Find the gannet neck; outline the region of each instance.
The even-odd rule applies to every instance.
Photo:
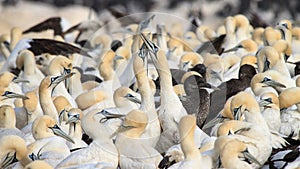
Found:
[[[196,146],[194,139],[194,134],[196,126],[196,118],[192,115],[188,115],[181,118],[179,125],[179,129],[181,140],[181,147],[184,154],[186,160],[196,159],[195,158],[195,157],[199,157],[201,158],[198,148]]]
[[[172,76],[169,67],[167,59],[164,52],[164,51],[159,50],[157,54],[158,59],[158,63],[156,68],[160,77],[160,79],[161,95],[162,99],[168,99],[164,97],[167,95],[169,94],[167,93],[172,93],[175,95],[176,95],[173,90],[172,81]]]
[[[79,71],[75,69],[73,69],[73,73],[74,71],[75,73],[71,78],[70,76],[69,85],[69,93],[73,96],[71,97],[75,98],[84,91],[83,90],[82,84],[80,79],[81,77],[81,75]]]
[[[139,57],[135,57],[134,66],[134,70],[137,81],[138,86],[141,96],[141,105],[140,109],[148,114],[149,119],[157,118],[157,114],[155,113],[149,113],[151,112],[155,112],[154,98],[152,93],[151,90],[148,77],[147,76],[145,69],[144,70],[142,59]]]
[[[23,50],[25,51],[22,51],[20,55],[18,56],[17,60],[17,64],[19,68],[20,68],[24,67],[24,71],[25,75],[31,75],[35,74],[36,66],[34,55],[31,51],[27,50]]]
[[[58,113],[52,100],[51,94],[52,96],[52,89],[45,85],[43,85],[45,80],[49,80],[46,78],[44,79],[43,79],[40,85],[39,90],[39,99],[41,106],[44,115],[48,115],[50,116],[57,121],[58,121]]]
[[[22,36],[22,31],[19,27],[15,27],[11,29],[11,39],[10,46],[10,50],[13,51],[13,49],[14,49],[21,38]]]
[[[125,131],[125,134],[126,138],[137,139],[139,139],[141,136],[144,130],[144,127],[143,129],[139,128],[134,128],[132,129],[131,129],[127,131]]]

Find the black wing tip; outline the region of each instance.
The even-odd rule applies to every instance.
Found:
[[[70,53],[71,54],[77,53],[90,58],[94,58],[87,52],[85,48],[81,48],[68,43],[55,40],[51,39],[40,38],[36,38],[29,42],[31,46],[31,47],[27,49],[31,51],[36,55],[39,55],[45,53],[49,53],[55,55],[63,55],[68,57]]]
[[[32,32],[41,32],[49,29],[53,29],[54,31],[54,35],[59,35],[63,37],[62,31],[61,20],[62,20],[61,17],[57,16],[58,17],[51,17],[31,27],[24,31],[23,30],[23,34],[26,34]]]

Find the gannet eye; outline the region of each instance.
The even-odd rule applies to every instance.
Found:
[[[284,23],[281,25],[288,29],[288,25],[285,23]]]
[[[243,48],[243,46],[241,44],[236,47],[238,48]]]
[[[1,96],[5,96],[11,94],[13,93],[9,91],[5,91],[5,93]]]
[[[266,101],[267,101],[271,103],[272,103],[272,98],[267,98]]]
[[[51,81],[52,84],[55,80],[55,79],[54,77],[50,79]]]
[[[272,80],[267,77],[264,77],[263,82],[269,81]]]
[[[52,128],[56,129],[60,129],[56,123]]]
[[[234,113],[237,113],[239,109],[240,108],[235,108],[233,109]]]
[[[70,72],[71,74],[71,69],[68,69],[64,68],[64,71],[69,74]]]
[[[52,84],[59,76],[56,77],[53,77],[50,79]]]
[[[129,93],[124,96],[126,97],[135,97],[131,94]]]

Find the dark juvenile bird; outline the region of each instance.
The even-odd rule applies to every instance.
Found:
[[[206,78],[206,66],[203,64],[198,64],[196,65],[188,71],[193,71],[198,72],[205,80]]]
[[[241,91],[243,91],[250,86],[250,83],[252,78],[256,73],[256,71],[254,67],[250,65],[246,64],[240,67],[239,71],[239,75],[238,79],[231,79],[228,81],[224,82],[220,85],[218,86],[218,90],[213,91],[210,95],[210,101],[211,105],[209,110],[209,114],[207,118],[207,121],[209,121],[217,115],[223,108],[227,99],[231,97]]]
[[[206,84],[206,80],[202,77],[196,75],[192,75],[188,77],[187,77],[184,82],[184,88],[186,95],[181,101],[188,114],[195,114],[196,116],[196,121],[198,128],[202,128],[206,120],[206,118],[209,112],[210,104],[210,95],[208,91],[205,89],[213,89],[214,87],[207,83]]]

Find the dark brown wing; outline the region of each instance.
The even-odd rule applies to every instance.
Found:
[[[77,47],[70,44],[54,40],[50,39],[32,39],[29,43],[31,47],[27,49],[33,52],[36,56],[44,53],[48,53],[54,55],[63,55],[67,57],[71,54],[78,53],[88,57],[92,57],[83,49]]]
[[[62,32],[61,19],[60,17],[53,17],[49,18],[42,22],[36,25],[35,25],[24,31],[23,32],[24,34],[32,32],[40,32],[45,31],[51,29],[55,30],[54,31],[54,35],[59,35],[63,36]]]
[[[218,55],[222,54],[224,49],[222,49],[222,45],[226,36],[226,34],[222,34],[224,35],[221,35],[212,41],[210,41],[203,43],[203,44],[196,52],[200,54],[206,53],[215,54],[220,54]]]

